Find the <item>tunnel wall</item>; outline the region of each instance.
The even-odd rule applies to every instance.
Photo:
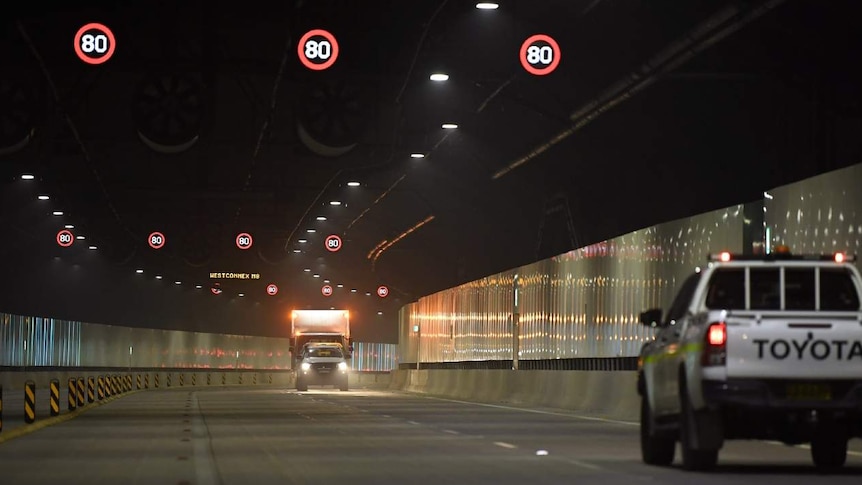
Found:
[[[639,353],[641,345],[653,337],[650,329],[638,324],[638,313],[649,308],[668,308],[679,283],[699,265],[704,265],[708,254],[721,251],[746,252],[761,250],[768,234],[768,245],[787,244],[793,252],[826,253],[841,251],[859,255],[862,247],[862,163],[766,191],[763,200],[745,203],[645,228],[525,266],[519,267],[429,295],[401,308],[399,316],[399,362],[402,369],[424,365],[428,368],[457,368],[484,363],[488,367],[512,368],[517,357],[519,368],[586,368],[576,361],[603,359],[597,368],[610,370],[622,363],[625,370]],[[459,366],[444,367],[448,362]]]
[[[7,368],[77,367],[92,368],[176,368],[281,370],[290,369],[289,339],[139,328],[94,324],[43,317],[23,316],[0,312],[0,369]],[[357,342],[354,346],[352,369],[359,371],[387,371],[395,366],[397,345]]]

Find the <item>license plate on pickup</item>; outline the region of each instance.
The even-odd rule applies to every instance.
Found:
[[[832,399],[832,394],[830,384],[812,383],[790,383],[786,385],[786,398],[790,400],[815,401],[827,401]]]

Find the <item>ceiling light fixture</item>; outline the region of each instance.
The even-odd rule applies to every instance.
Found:
[[[317,231],[314,229],[307,229],[306,232],[309,233],[314,233]]]
[[[33,180],[35,179],[34,175],[30,174],[25,174],[21,175],[21,177],[22,180]]]
[[[351,289],[352,294],[353,293],[356,293],[357,291],[357,289]]]
[[[449,75],[442,73],[435,73],[430,75],[430,80],[432,81],[439,82],[443,82],[449,80]]]
[[[48,200],[51,198],[47,195],[40,195],[36,198],[38,198],[38,200]]]
[[[442,126],[443,129],[457,129],[458,127],[458,125],[454,123],[444,123]]]
[[[330,205],[336,206],[340,206],[342,203],[339,201],[330,201]]]
[[[136,273],[139,274],[145,273],[144,272],[144,270],[142,269],[136,269]]]
[[[301,253],[301,250],[299,249],[293,249],[293,253]]]
[[[75,226],[70,224],[68,224],[64,226],[66,229],[74,229]]]
[[[343,288],[344,285],[342,284],[337,284],[338,289],[339,288]]]
[[[181,281],[175,281],[175,285],[181,285]]]
[[[198,289],[202,289],[202,285],[196,285],[195,288]]]
[[[352,181],[351,181],[347,183],[347,185],[353,187],[357,187],[361,185],[360,182]]]
[[[476,4],[476,8],[478,9],[485,10],[493,10],[498,9],[499,5],[497,3],[491,2],[480,2]]]
[[[94,246],[92,245],[87,248],[90,250],[97,250],[97,246]]]
[[[238,297],[239,295],[239,297],[243,297],[246,295],[243,293],[239,293]]]
[[[318,221],[325,221],[328,219],[324,216],[317,216],[316,219]]]
[[[310,268],[306,268],[302,271],[307,272],[311,272],[311,269]]]
[[[425,154],[421,153],[412,153],[410,156],[415,159],[420,159],[425,158]]]
[[[318,274],[314,274],[313,277],[316,278],[320,278],[320,275]]]
[[[75,237],[77,238],[75,239],[80,240],[84,240],[87,238],[83,235],[79,235]]]
[[[299,243],[303,244],[308,242],[308,240],[306,239],[299,239],[298,242]]]
[[[57,216],[62,216],[64,213],[61,211],[54,211],[53,210],[52,215]]]
[[[160,275],[156,275],[156,277],[155,278],[159,280],[161,280],[163,277]]]

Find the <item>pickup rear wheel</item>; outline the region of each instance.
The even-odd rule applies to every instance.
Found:
[[[681,376],[680,397],[680,441],[682,452],[683,469],[694,471],[706,471],[714,468],[717,463],[719,449],[698,449],[694,448],[694,440],[695,434],[699,432],[696,421],[695,412],[690,403],[683,375]]]
[[[848,440],[841,432],[834,432],[832,433],[821,431],[814,438],[811,443],[811,453],[812,459],[816,467],[823,471],[832,471],[843,467],[846,461]]]
[[[667,466],[673,462],[675,451],[676,441],[673,434],[657,432],[654,428],[654,422],[647,395],[645,392],[641,399],[640,426],[640,439],[642,458],[643,462],[650,465]]]

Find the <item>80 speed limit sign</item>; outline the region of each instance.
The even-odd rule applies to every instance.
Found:
[[[303,35],[298,44],[298,52],[299,58],[303,65],[308,68],[314,70],[324,70],[332,66],[338,57],[339,51],[339,47],[334,35],[325,30],[319,29],[314,29]]]
[[[86,63],[94,65],[101,64],[109,60],[114,53],[116,45],[114,35],[108,27],[99,23],[89,23],[80,28],[75,36],[74,43],[74,49],[79,59]]]
[[[552,37],[542,34],[537,34],[528,38],[522,45],[520,52],[520,61],[525,70],[535,75],[547,75],[554,71],[557,67],[560,61],[560,49],[558,44]]]

